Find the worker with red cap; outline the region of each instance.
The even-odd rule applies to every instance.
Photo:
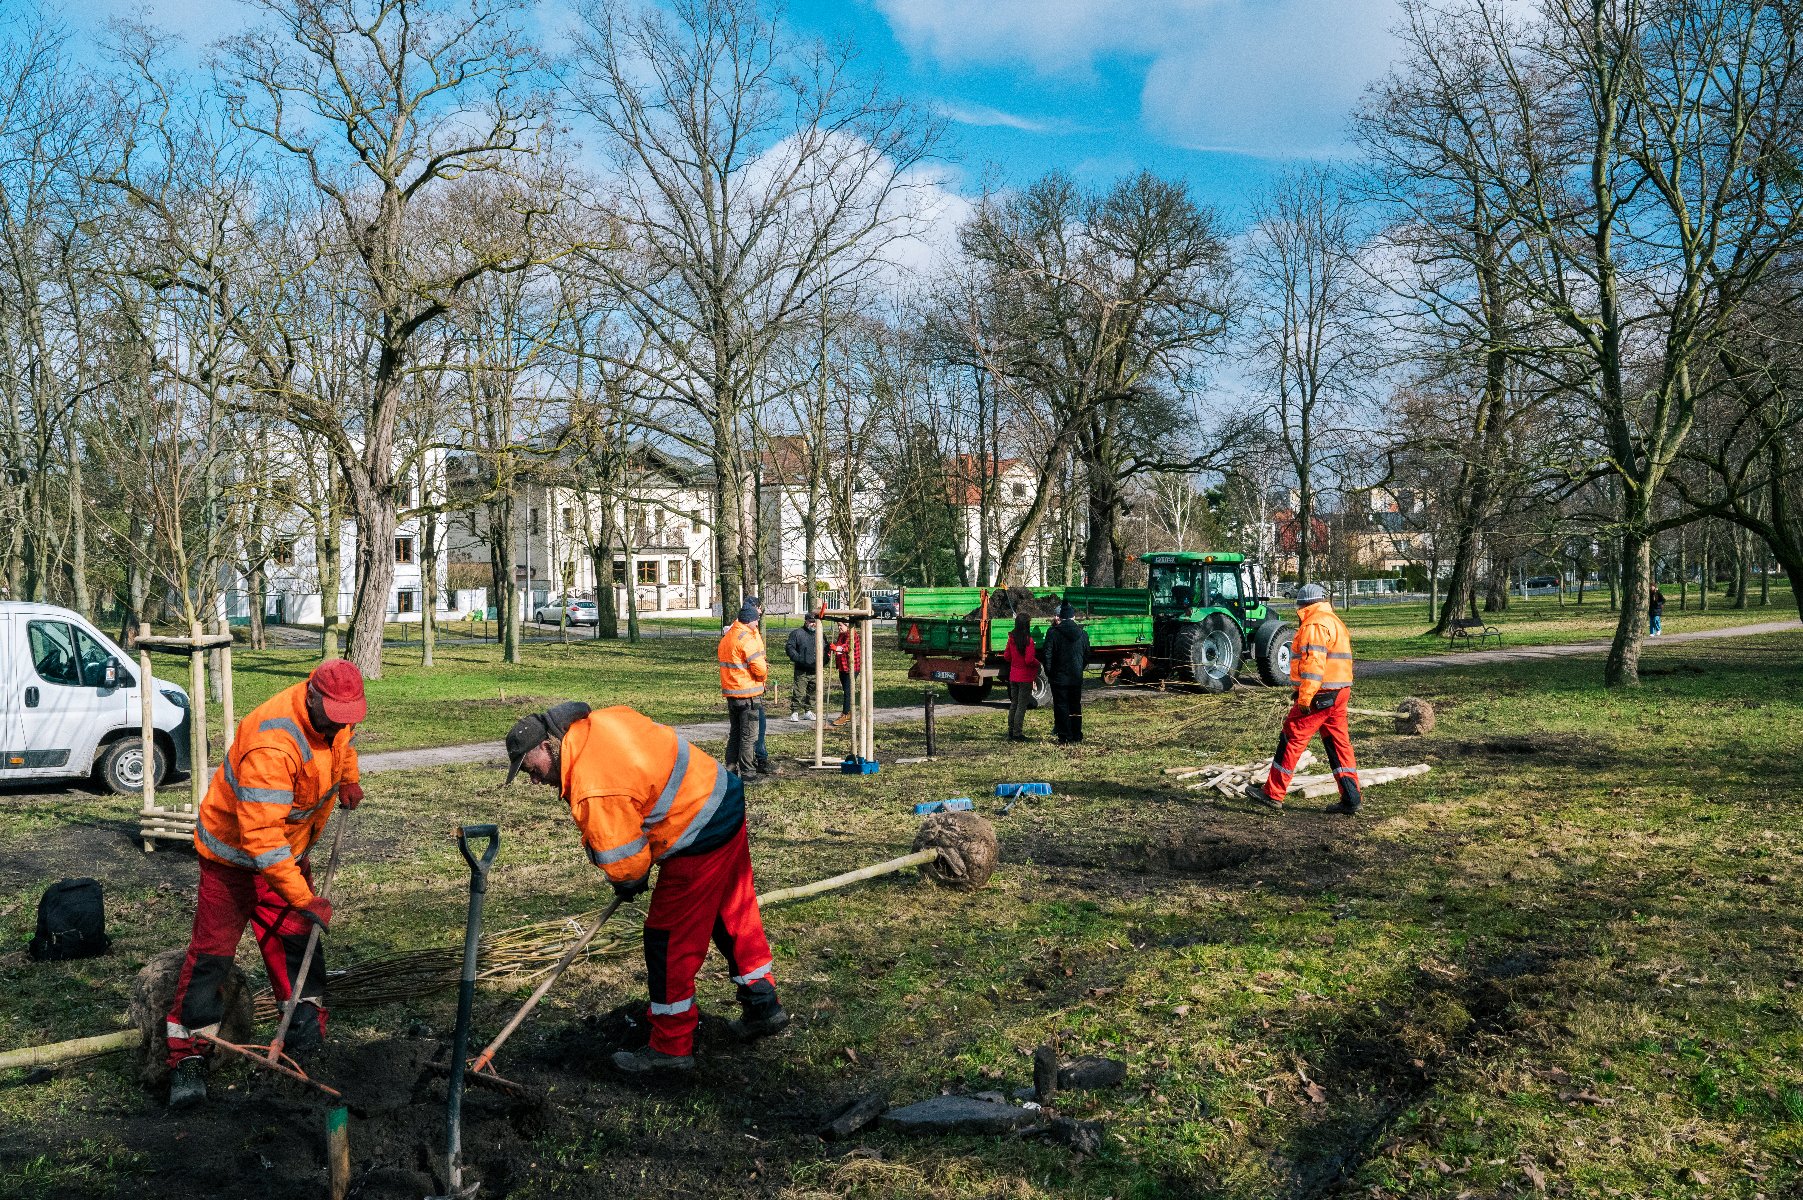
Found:
[[[200,862],[199,895],[190,944],[178,978],[166,1025],[172,1108],[187,1107],[205,1100],[208,1044],[199,1034],[216,1034],[225,1012],[224,990],[245,925],[252,927],[278,1003],[289,1001],[311,928],[329,928],[332,905],[313,891],[307,857],[337,805],[353,810],[363,801],[353,727],[367,714],[363,675],[352,662],[335,658],[256,708],[241,721],[197,814],[194,841]],[[299,1059],[322,1046],[326,1025],[323,946],[316,949],[288,1035],[287,1050]]]
[[[724,955],[743,1015],[728,1025],[745,1041],[778,1033],[791,1021],[778,1001],[772,977],[773,957],[761,921],[751,869],[741,780],[674,730],[622,705],[592,712],[585,703],[570,701],[518,720],[506,736],[510,781],[523,770],[535,784],[558,787],[580,832],[585,851],[623,900],[650,888],[650,869],[659,867],[643,932],[650,996],[650,1045],[611,1056],[615,1068],[632,1075],[690,1070],[696,1026],[695,979],[712,940]]]

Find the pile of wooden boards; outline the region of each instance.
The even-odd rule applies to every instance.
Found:
[[[141,809],[139,816],[139,829],[144,851],[149,852],[154,851],[156,839],[188,842],[193,839],[196,820],[196,809],[192,804],[173,807],[163,807],[153,803]]]
[[[1165,768],[1164,773],[1178,780],[1197,780],[1185,785],[1189,791],[1214,791],[1229,797],[1240,797],[1249,783],[1263,784],[1267,780],[1271,766],[1271,759],[1243,764],[1214,764],[1199,766]],[[1431,769],[1427,763],[1401,767],[1359,768],[1359,779],[1361,788],[1392,782],[1425,774]],[[1331,773],[1309,775],[1297,774],[1292,779],[1288,793],[1307,798],[1334,795],[1338,788]],[[1304,771],[1318,761],[1312,751],[1305,751],[1297,762],[1297,772]]]

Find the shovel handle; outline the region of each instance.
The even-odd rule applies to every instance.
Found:
[[[497,825],[493,824],[459,826],[456,831],[456,837],[460,851],[467,863],[472,875],[471,885],[473,890],[485,890],[488,871],[498,852],[500,833]],[[485,839],[486,845],[479,857],[471,851],[470,839]]]

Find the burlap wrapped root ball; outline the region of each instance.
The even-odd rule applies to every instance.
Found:
[[[182,948],[162,952],[150,960],[134,979],[128,1011],[129,1018],[142,1034],[138,1049],[138,1072],[141,1083],[147,1088],[161,1088],[168,1083],[166,1024],[186,950]],[[242,1043],[249,1041],[254,1030],[251,989],[243,972],[234,963],[224,986],[224,1015],[218,1035],[229,1042]]]
[[[915,851],[934,849],[939,853],[937,859],[919,866],[921,873],[937,884],[959,890],[976,890],[984,886],[992,875],[999,857],[998,842],[994,828],[989,821],[974,812],[955,811],[930,814],[923,822],[913,845]]]
[[[1433,705],[1427,701],[1416,697],[1407,697],[1399,704],[1395,721],[1395,732],[1399,734],[1422,735],[1432,732],[1437,721]]]

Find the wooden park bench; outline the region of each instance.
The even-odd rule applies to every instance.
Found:
[[[1481,618],[1471,617],[1469,618],[1456,618],[1451,621],[1448,632],[1449,642],[1466,641],[1476,641],[1481,645],[1485,639],[1493,638],[1500,644],[1502,637],[1501,630],[1488,624]]]

